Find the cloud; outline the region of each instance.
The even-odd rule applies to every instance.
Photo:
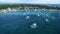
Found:
[[[41,4],[39,3],[46,4],[60,4],[60,0],[34,0],[36,1],[33,0],[32,3],[36,3]]]
[[[0,0],[0,2],[12,3],[31,3],[42,4],[60,4],[60,0]]]
[[[19,2],[19,0],[0,0],[0,2]]]

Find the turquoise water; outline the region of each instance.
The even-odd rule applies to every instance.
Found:
[[[55,12],[51,11],[35,11],[31,10],[33,11],[24,11],[10,12],[0,13],[0,34],[60,34],[60,12],[54,11]],[[30,29],[32,28],[29,26],[33,24],[34,23],[38,24],[37,25],[37,27],[35,28]],[[28,19],[26,19],[27,16],[31,17]],[[39,15],[39,16],[36,15],[40,14]],[[45,20],[48,19],[48,21]]]

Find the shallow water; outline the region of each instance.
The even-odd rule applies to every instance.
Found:
[[[10,12],[0,13],[0,34],[60,34],[60,12],[55,11],[55,12],[50,11],[52,12],[46,11],[19,11],[15,12]],[[30,25],[34,24],[32,23],[36,23],[37,25],[37,27],[35,28],[31,28]],[[27,16],[29,16],[29,19],[26,19]],[[38,15],[39,13],[39,17]]]

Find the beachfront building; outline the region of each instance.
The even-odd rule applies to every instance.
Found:
[[[7,8],[7,11],[12,11],[12,9],[11,8]]]
[[[26,7],[23,9],[28,10],[36,10],[34,9],[38,10],[40,8],[36,7]]]
[[[0,11],[2,12],[6,12],[8,10],[4,9],[1,9]]]

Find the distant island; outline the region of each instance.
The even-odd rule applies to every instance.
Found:
[[[33,4],[1,4],[0,7],[0,11],[11,11],[24,10],[60,10],[60,7],[54,6],[41,5]]]

